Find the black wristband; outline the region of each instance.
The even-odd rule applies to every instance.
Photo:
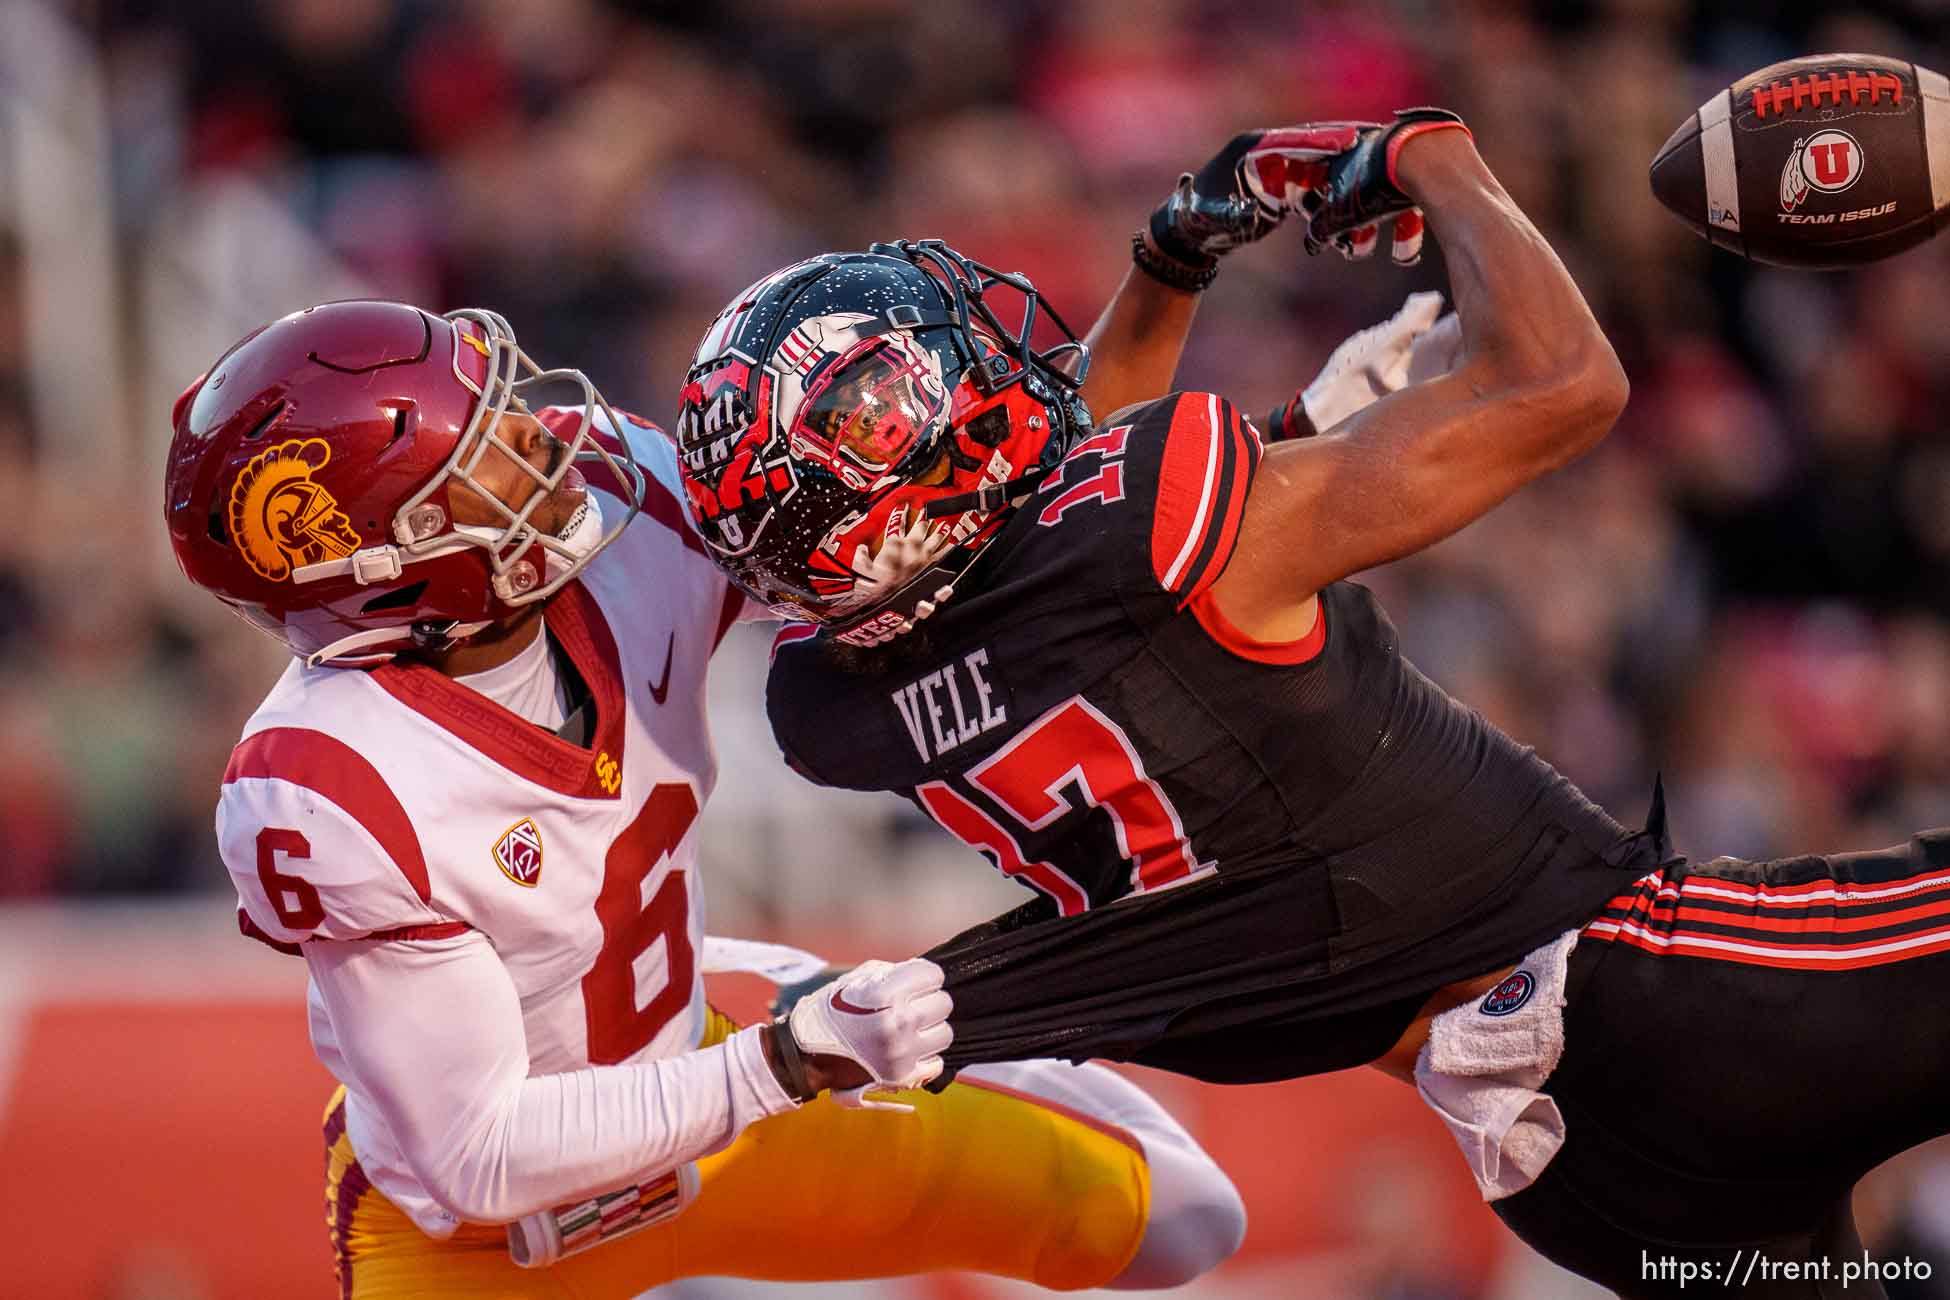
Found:
[[[1207,266],[1193,266],[1170,257],[1154,248],[1145,231],[1139,230],[1132,235],[1132,253],[1134,265],[1150,277],[1172,288],[1194,293],[1201,292],[1210,286],[1218,275],[1218,262],[1213,258]]]
[[[1195,269],[1203,269],[1217,264],[1218,256],[1188,244],[1180,236],[1175,222],[1181,218],[1190,219],[1192,176],[1181,176],[1178,188],[1152,213],[1146,225],[1153,248],[1170,261]]]
[[[787,1094],[795,1101],[803,1104],[817,1096],[817,1090],[811,1087],[806,1057],[791,1032],[787,1016],[782,1016],[772,1022],[769,1028],[772,1050],[769,1063],[775,1078]]]
[[[1269,441],[1274,442],[1299,439],[1314,436],[1317,432],[1306,412],[1301,395],[1297,392],[1290,401],[1274,408],[1267,418],[1265,433]]]

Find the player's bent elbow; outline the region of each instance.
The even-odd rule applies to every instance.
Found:
[[[1600,426],[1600,436],[1614,424],[1627,405],[1630,395],[1630,382],[1614,350],[1600,337],[1601,347],[1587,361],[1580,379],[1580,387],[1591,416]]]
[[[1572,458],[1589,450],[1609,433],[1630,400],[1630,382],[1615,354],[1607,343],[1597,356],[1591,358],[1577,375],[1570,398],[1574,412],[1573,421],[1580,433]]]
[[[497,1194],[493,1180],[482,1178],[453,1177],[437,1182],[422,1176],[422,1185],[436,1204],[462,1222],[480,1225],[499,1225],[513,1222],[544,1206],[526,1206],[514,1204],[506,1194]]]
[[[1630,383],[1609,344],[1598,334],[1593,344],[1578,349],[1547,381],[1532,388],[1528,399],[1539,420],[1539,468],[1545,472],[1562,467],[1588,452],[1609,433],[1629,399]]]
[[[465,1223],[495,1225],[510,1223],[547,1206],[548,1202],[529,1203],[517,1195],[507,1163],[484,1152],[464,1152],[443,1158],[433,1152],[406,1150],[407,1162],[429,1197],[444,1210]]]

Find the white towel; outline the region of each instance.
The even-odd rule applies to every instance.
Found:
[[[1578,938],[1574,929],[1527,956],[1515,971],[1482,999],[1452,1009],[1435,1018],[1414,1070],[1419,1094],[1444,1120],[1457,1142],[1487,1202],[1517,1193],[1536,1179],[1563,1144],[1566,1126],[1555,1102],[1539,1089],[1555,1068],[1564,1048],[1565,982],[1569,956]]]

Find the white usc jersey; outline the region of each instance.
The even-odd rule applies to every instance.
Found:
[[[704,679],[711,652],[746,604],[707,559],[682,510],[673,448],[659,431],[626,430],[647,480],[643,515],[546,606],[545,623],[592,693],[596,723],[587,749],[548,733],[427,666],[401,661],[367,671],[308,667],[295,660],[249,722],[229,764],[216,818],[221,852],[238,890],[244,929],[283,947],[317,939],[434,939],[477,930],[490,941],[518,991],[532,1076],[683,1053],[698,1046],[706,1018],[698,956],[703,938],[701,892],[695,881],[697,815],[714,782],[715,763],[704,714]],[[313,986],[312,1035],[321,1060],[353,1090],[347,1113],[354,1143],[376,1185],[430,1230],[450,1229],[452,1220],[417,1188],[374,1106],[364,1105],[335,1045],[337,1035]],[[624,509],[608,492],[599,503],[607,513]],[[539,413],[551,425],[574,415]]]

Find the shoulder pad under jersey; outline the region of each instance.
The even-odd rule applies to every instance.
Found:
[[[237,889],[245,932],[287,949],[308,939],[411,938],[443,937],[469,928],[431,906],[428,870],[419,836],[403,806],[371,763],[345,742],[307,727],[269,727],[247,736],[233,751],[218,804],[216,826],[221,854]]]

